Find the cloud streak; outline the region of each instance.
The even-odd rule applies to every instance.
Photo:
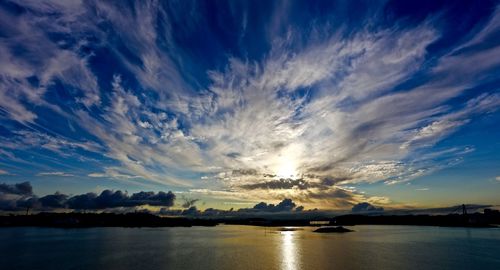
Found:
[[[52,176],[69,177],[73,176],[75,175],[63,172],[40,172],[42,173],[38,173],[37,176]]]

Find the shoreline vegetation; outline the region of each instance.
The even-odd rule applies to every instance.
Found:
[[[256,217],[252,218],[238,217],[205,218],[183,217],[163,217],[147,213],[138,212],[121,214],[107,213],[42,213],[27,215],[10,215],[0,216],[0,227],[46,227],[69,228],[110,227],[181,227],[204,226],[215,226],[220,224],[233,225],[244,225],[278,227],[292,226],[301,227],[342,226],[369,225],[408,225],[454,227],[478,227],[482,228],[497,227],[500,223],[500,213],[495,210],[490,210],[483,213],[436,215],[344,215],[331,218],[295,219],[273,219]]]

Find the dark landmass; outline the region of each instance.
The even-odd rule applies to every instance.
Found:
[[[336,217],[330,221],[331,223],[337,225],[408,225],[431,226],[454,227],[497,227],[500,223],[500,213],[496,210],[491,210],[487,209],[484,214],[480,213],[475,213],[464,215],[457,214],[443,215],[380,215],[376,216],[358,215],[347,215]]]
[[[335,218],[333,224],[344,225],[407,225],[430,226],[457,227],[490,227],[491,224],[484,222],[469,222],[459,215],[439,216],[416,215],[392,216],[374,216],[352,215],[348,215]]]
[[[315,219],[272,219],[258,218],[236,219],[226,219],[218,220],[218,223],[241,225],[268,226],[319,226],[324,225],[337,226],[342,225],[346,226],[361,225],[406,225],[429,226],[456,227],[497,227],[500,223],[500,212],[497,210],[485,209],[483,213],[460,214],[438,215],[370,215],[352,214],[339,216],[331,218]]]
[[[102,213],[40,213],[33,215],[20,215],[0,216],[0,227],[19,227],[23,226],[44,227],[76,228],[99,227],[180,227],[203,226],[214,226],[218,224],[214,221],[203,219],[171,218],[161,217],[146,213],[130,213],[124,214]]]
[[[338,227],[321,227],[315,230],[314,231],[314,232],[321,233],[340,233],[353,232],[353,230],[348,229],[341,226],[336,226]]]
[[[496,210],[485,209],[484,213],[437,215],[344,215],[331,218],[322,217],[302,219],[279,219],[224,217],[216,218],[182,217],[162,217],[152,214],[139,212],[123,214],[103,213],[42,213],[30,215],[16,215],[0,216],[0,227],[30,226],[45,227],[78,228],[95,227],[170,227],[215,226],[219,224],[236,225],[269,226],[283,227],[288,226],[300,227],[309,226],[319,227],[324,226],[383,225],[407,225],[430,226],[461,227],[497,227],[500,223],[500,212]]]

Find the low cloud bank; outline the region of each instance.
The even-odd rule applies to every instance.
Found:
[[[0,194],[13,194],[17,195],[28,196],[33,195],[32,187],[30,183],[28,182],[21,182],[23,183],[18,183],[11,185],[12,184],[1,183],[0,186]]]
[[[121,207],[133,207],[145,205],[168,207],[173,206],[176,198],[175,194],[170,191],[166,192],[161,191],[156,193],[151,191],[147,192],[143,191],[129,195],[125,192],[120,191],[104,190],[100,194],[92,193],[71,196],[57,192],[53,194],[40,197],[35,196],[31,185],[28,181],[17,184],[0,184],[0,210],[7,211],[19,211],[27,209],[38,209],[42,210],[53,209],[96,210]]]
[[[298,206],[290,199],[284,199],[277,204],[268,204],[264,202],[259,203],[250,208],[241,208],[237,210],[229,209],[231,210],[224,210],[212,208],[208,208],[203,211],[198,210],[196,206],[191,206],[187,209],[181,210],[162,208],[159,213],[160,215],[177,216],[197,216],[204,217],[227,216],[246,216],[263,215],[278,214],[282,215],[302,213],[309,213],[318,211],[316,210],[309,210],[305,211],[303,206]]]
[[[280,202],[280,203],[276,205],[272,204],[267,204],[263,202],[261,202],[256,205],[251,209],[253,210],[267,212],[289,212],[295,209],[296,209],[296,204],[290,199],[285,199]]]
[[[367,202],[361,202],[363,203],[359,203],[353,206],[351,210],[353,213],[357,213],[374,212],[383,212],[385,208],[381,207],[377,207]]]

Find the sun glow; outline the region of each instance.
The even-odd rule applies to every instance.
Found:
[[[286,162],[282,164],[281,164],[278,169],[276,173],[277,177],[282,178],[294,178],[298,175],[297,174],[296,168],[292,162]]]
[[[276,160],[276,164],[274,172],[278,178],[288,178],[295,179],[299,177],[299,172],[298,168],[300,167],[301,154],[303,149],[302,145],[298,144],[294,144],[289,146],[281,152]]]

